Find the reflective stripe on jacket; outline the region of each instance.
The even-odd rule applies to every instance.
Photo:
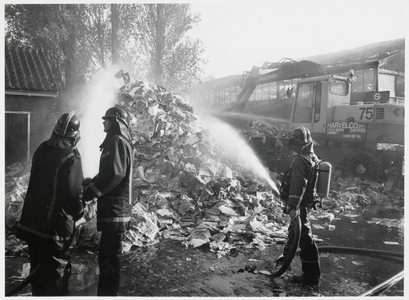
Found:
[[[98,196],[97,205],[97,229],[100,231],[125,231],[129,222],[132,211],[132,190],[130,180],[132,175],[133,151],[129,141],[120,135],[114,135],[107,143],[101,154],[99,172],[93,179],[91,187]]]
[[[82,215],[83,211],[82,197],[83,181],[82,163],[80,155],[77,149],[63,149],[51,146],[46,141],[38,147],[33,156],[32,164],[29,183],[20,220],[18,226],[17,237],[29,242],[35,238],[42,238],[51,240],[56,242],[57,247],[61,246],[58,242],[70,240],[74,231],[74,220]]]

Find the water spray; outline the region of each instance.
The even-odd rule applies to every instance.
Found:
[[[278,192],[278,188],[272,179],[271,179],[267,170],[263,165],[252,149],[234,128],[216,118],[205,115],[202,118],[203,122],[216,142],[229,154],[233,157],[237,158],[241,165],[247,169],[252,171],[255,175],[266,181],[273,191]]]
[[[86,98],[82,100],[82,110],[79,114],[81,125],[81,140],[78,145],[82,158],[83,169],[84,177],[92,177],[98,173],[99,159],[100,155],[99,146],[102,142],[105,136],[105,132],[103,131],[102,118],[108,108],[115,105],[115,95],[118,90],[123,84],[123,80],[114,78],[114,75],[118,72],[119,68],[111,67],[99,72],[95,75],[88,86]]]

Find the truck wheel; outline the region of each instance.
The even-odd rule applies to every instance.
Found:
[[[351,155],[349,159],[349,164],[352,175],[357,176],[363,178],[376,178],[378,173],[378,163],[375,157],[369,153],[363,152],[359,152]]]

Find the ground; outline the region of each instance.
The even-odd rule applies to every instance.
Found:
[[[308,296],[358,296],[373,287],[355,278],[357,274],[348,267],[349,261],[337,256],[321,254],[321,261],[323,274],[319,287],[309,287],[302,284],[291,283],[291,276],[300,272],[300,261],[298,256],[295,257],[290,267],[281,277],[275,278],[268,276],[265,271],[271,271],[276,257],[282,252],[282,245],[276,245],[270,246],[261,251],[257,249],[241,248],[219,258],[207,248],[185,248],[180,241],[170,240],[164,240],[159,243],[148,248],[135,250],[124,254],[121,271],[121,281],[120,296],[191,297],[258,297],[285,296],[289,297]],[[74,250],[72,254],[73,271],[70,280],[70,296],[96,296],[98,278],[97,253],[89,251],[83,251]],[[6,290],[19,283],[16,276],[21,275],[22,264],[29,262],[27,257],[6,258]],[[399,283],[384,295],[395,296],[403,296],[403,283]],[[26,296],[31,295],[29,285],[15,295]],[[357,277],[363,278],[366,274],[362,274]]]
[[[170,240],[164,240],[159,243],[146,249],[124,254],[121,273],[121,285],[120,296],[185,296],[210,297],[231,296],[244,297],[257,296],[261,297],[285,295],[286,285],[291,284],[289,278],[290,270],[280,278],[273,278],[257,271],[270,270],[274,260],[281,252],[281,246],[271,246],[264,250],[240,248],[218,258],[216,253],[210,252],[208,248],[185,248],[180,241]],[[74,250],[72,256],[73,270],[70,282],[70,296],[95,296],[97,291],[98,274],[97,261],[97,254],[90,251],[80,251]],[[28,258],[12,258],[7,264],[6,277],[18,276],[19,270],[24,262],[28,262]],[[299,286],[297,293],[313,295],[315,290]],[[23,289],[16,295],[30,295],[30,285]],[[17,281],[6,280],[6,290],[11,286],[18,283]]]
[[[269,244],[263,249],[256,248],[255,244],[236,240],[235,248],[222,255],[210,251],[209,243],[197,248],[187,247],[179,240],[161,238],[158,242],[150,246],[137,247],[123,253],[120,296],[169,296],[224,297],[313,296],[358,296],[380,284],[403,270],[403,259],[391,259],[352,255],[351,253],[337,254],[321,251],[320,256],[322,274],[319,286],[313,288],[291,282],[291,276],[300,273],[300,259],[297,255],[292,262],[290,267],[281,277],[273,278],[266,274],[274,268],[274,261],[283,251],[283,241]],[[366,208],[365,212],[349,214],[341,218],[335,218],[330,222],[330,214],[320,211],[319,216],[314,214],[310,216],[319,247],[328,246],[363,248],[403,253],[403,238],[404,234],[403,211],[379,206],[376,210],[374,206]],[[98,252],[87,249],[72,248],[72,275],[70,279],[70,296],[97,296],[98,271],[97,262]],[[5,281],[6,291],[20,282],[28,274],[29,265],[26,251],[21,251],[19,242],[12,248],[20,251],[6,251],[5,268]],[[383,296],[403,296],[403,280],[384,293]],[[31,286],[27,286],[15,295],[31,296]]]

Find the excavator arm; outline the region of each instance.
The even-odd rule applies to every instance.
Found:
[[[231,111],[239,112],[243,112],[243,110],[249,100],[259,81],[259,68],[255,66],[254,66],[250,72],[247,71],[243,73],[243,80],[241,86],[243,87],[241,91],[237,96],[237,100],[230,110]]]

